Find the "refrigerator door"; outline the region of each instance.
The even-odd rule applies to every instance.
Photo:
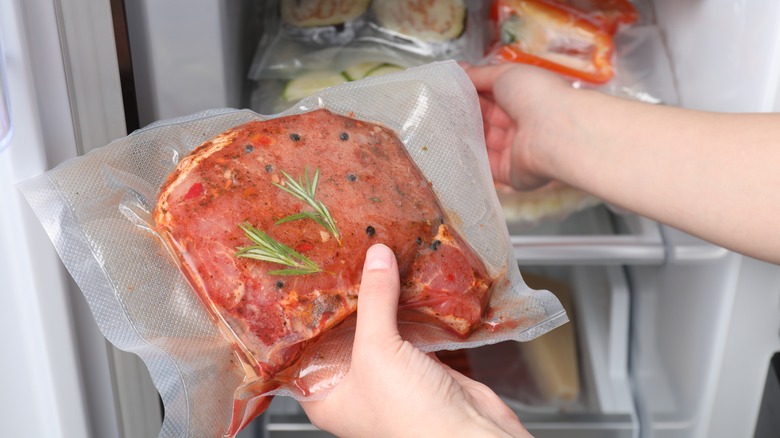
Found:
[[[89,436],[90,429],[71,313],[67,277],[52,247],[20,193],[13,186],[17,182],[47,170],[47,158],[44,146],[45,141],[38,97],[43,90],[37,88],[37,80],[51,80],[49,91],[58,82],[57,73],[62,73],[59,43],[54,16],[36,8],[38,2],[0,1],[0,29],[5,55],[5,68],[3,75],[9,88],[9,102],[14,108],[14,135],[5,151],[0,152],[0,286],[4,302],[0,309],[0,387],[0,409],[4,434],[11,436],[45,436],[50,437]],[[53,92],[46,97],[49,108],[67,108],[67,97]],[[76,154],[72,137],[64,136],[61,140],[62,154]],[[28,37],[28,19],[32,13],[36,14],[37,31],[33,42]],[[36,76],[34,69],[41,66],[40,61],[48,68]]]
[[[0,394],[4,431],[11,436],[75,437],[80,436],[156,436],[160,431],[161,414],[157,394],[142,364],[132,355],[120,352],[109,345],[98,330],[81,294],[65,271],[39,223],[14,185],[39,174],[60,163],[125,134],[125,123],[110,6],[104,2],[79,1],[12,0],[0,2],[0,28],[6,57],[4,77],[7,81],[9,105],[14,109],[14,136],[0,156],[0,276],[6,302],[0,309],[0,348],[4,359],[0,364],[3,390]]]

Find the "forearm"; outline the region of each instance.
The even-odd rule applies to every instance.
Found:
[[[742,253],[774,262],[780,262],[780,233],[776,232],[780,213],[780,114],[718,114],[645,104],[615,98],[595,92],[577,90],[567,96],[560,129],[537,161],[541,170],[551,176],[588,191],[610,202]]]

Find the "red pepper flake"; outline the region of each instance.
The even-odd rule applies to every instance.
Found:
[[[294,248],[296,252],[304,252],[312,250],[314,247],[312,244],[304,242],[299,244]]]
[[[200,196],[204,193],[204,189],[201,183],[197,183],[193,184],[184,197],[184,200],[187,200],[199,197]]]
[[[271,137],[264,135],[260,134],[256,134],[251,137],[251,142],[254,144],[258,144],[264,146],[269,146],[275,143],[275,140]]]
[[[255,195],[257,195],[257,191],[255,187],[249,187],[245,189],[244,189],[242,193],[242,196],[245,197],[249,197]]]

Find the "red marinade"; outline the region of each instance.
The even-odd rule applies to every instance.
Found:
[[[393,132],[380,126],[319,110],[304,114],[248,123],[231,129],[198,147],[181,161],[162,187],[154,214],[158,232],[163,236],[192,285],[216,319],[224,321],[232,330],[223,330],[242,351],[252,356],[250,361],[261,379],[269,380],[295,362],[306,343],[354,313],[365,252],[374,242],[388,245],[397,255],[402,287],[401,309],[413,309],[463,338],[478,326],[486,310],[491,282],[480,259],[451,227],[431,188]],[[285,268],[278,264],[236,256],[237,248],[253,245],[239,224],[248,223],[315,262],[324,272],[302,275],[274,275],[268,272]],[[282,170],[296,179],[319,172],[315,198],[327,207],[340,233],[341,243],[316,220],[304,219],[275,224],[281,219],[313,208],[275,185],[287,183]]]

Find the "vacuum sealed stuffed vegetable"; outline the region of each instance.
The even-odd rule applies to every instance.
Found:
[[[390,44],[400,49],[421,55],[431,59],[457,59],[475,63],[483,56],[486,40],[486,9],[480,0],[373,0],[371,6],[371,17],[368,28],[361,35],[361,40],[374,40]]]
[[[217,110],[152,125],[22,184],[21,188],[85,296],[104,335],[119,348],[136,353],[145,361],[166,408],[162,436],[233,436],[265,409],[276,394],[311,400],[325,397],[348,370],[355,320],[355,307],[365,250],[374,243],[383,243],[395,250],[403,280],[398,325],[403,337],[424,351],[467,348],[510,340],[530,340],[567,321],[564,309],[550,292],[530,290],[520,275],[488,167],[477,95],[465,73],[451,61],[331,87],[272,118],[249,111]]]
[[[343,61],[359,52],[361,57],[385,58],[384,62],[392,65],[409,67],[440,60],[454,59],[476,64],[483,58],[487,40],[487,9],[480,0],[414,0],[394,1],[374,0],[370,2],[357,0],[275,0],[263,3],[264,24],[263,33],[248,73],[249,78],[256,81],[271,79],[290,79],[308,72],[335,72],[348,67]],[[332,59],[337,65],[328,65]],[[340,49],[348,49],[343,54]]]

